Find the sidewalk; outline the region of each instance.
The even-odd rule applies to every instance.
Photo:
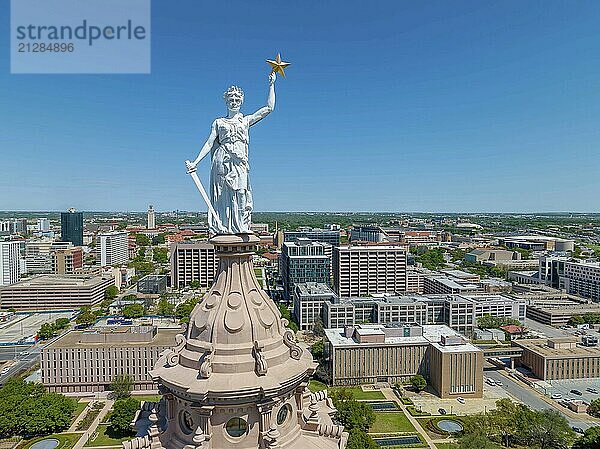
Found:
[[[99,414],[90,426],[88,430],[85,431],[77,442],[73,447],[73,449],[82,449],[87,442],[89,438],[96,430],[98,426],[111,409],[112,409],[114,402],[113,400],[106,400],[104,408],[100,412]]]
[[[66,432],[71,433],[79,432],[76,428],[79,423],[85,416],[90,409],[91,408],[91,404],[96,401],[90,401],[84,409],[79,415],[75,421],[74,421]]]
[[[385,398],[397,404],[403,412],[409,421],[415,428],[418,433],[422,436],[430,449],[437,449],[433,441],[426,431],[420,424],[408,411],[405,406],[397,397],[391,389],[387,388],[380,390],[384,394]]]

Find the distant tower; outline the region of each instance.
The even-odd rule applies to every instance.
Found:
[[[21,242],[14,240],[16,241],[0,241],[0,286],[4,286],[13,284],[19,281],[20,271],[19,273],[20,250],[19,246]]]
[[[66,242],[70,242],[75,246],[83,246],[83,212],[77,212],[74,208],[70,208],[67,212],[61,212],[61,241]]]
[[[41,232],[49,232],[50,230],[50,223],[48,219],[49,218],[39,218],[38,221],[37,227],[38,229],[37,230]]]
[[[155,212],[153,208],[153,205],[149,205],[148,211],[147,214],[147,229],[155,229],[156,225],[155,220]]]

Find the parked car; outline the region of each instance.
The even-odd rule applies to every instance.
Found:
[[[585,433],[583,429],[579,427],[573,426],[572,429],[575,432],[580,434],[584,434]]]
[[[497,386],[501,386],[503,385],[501,381],[497,380],[495,382],[496,387]]]
[[[558,393],[555,393],[551,395],[551,399],[557,400],[562,399],[562,394]]]
[[[4,368],[0,373],[0,375],[2,375],[6,374],[9,370],[9,368]]]
[[[457,401],[462,404],[465,404],[465,399],[462,397],[457,397]]]
[[[489,385],[494,386],[496,384],[494,379],[488,378],[487,377],[486,381]]]
[[[445,409],[443,408],[439,408],[438,411],[440,415],[446,415],[447,413]]]
[[[587,391],[594,394],[598,394],[598,390],[594,388],[590,388],[592,387],[586,389],[586,391]]]
[[[582,392],[578,390],[574,389],[570,390],[570,393],[580,396],[582,395]]]

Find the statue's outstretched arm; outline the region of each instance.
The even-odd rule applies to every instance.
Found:
[[[273,71],[269,77],[269,91],[267,101],[267,105],[261,108],[254,113],[248,116],[249,125],[251,126],[261,120],[273,111],[275,106],[275,93],[274,84],[276,79],[276,75]]]
[[[191,162],[186,160],[186,165],[189,170],[194,170],[199,163],[211,150],[217,138],[217,130],[216,121],[214,121],[211,127],[211,131],[209,136],[199,153],[195,160]]]

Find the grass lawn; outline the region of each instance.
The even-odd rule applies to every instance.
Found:
[[[121,438],[117,438],[113,436],[110,436],[107,432],[108,425],[102,424],[98,426],[97,430],[91,438],[86,442],[85,447],[111,446],[121,447],[121,443],[126,440],[128,440],[135,436],[133,433],[127,436]],[[97,431],[97,436],[95,437]]]
[[[455,443],[435,443],[435,446],[439,449],[457,449],[459,448],[459,444]]]
[[[355,400],[382,400],[386,398],[381,391],[364,391],[359,387],[338,387],[343,388],[352,392]],[[333,387],[330,391],[335,389]]]
[[[323,383],[313,379],[311,379],[308,386],[309,390],[314,393],[322,390],[326,390],[327,389],[327,385]]]
[[[132,394],[132,397],[141,401],[156,402],[160,401],[162,397],[163,396],[157,395],[136,395]]]
[[[72,448],[81,436],[81,434],[69,433],[63,433],[59,434],[55,434],[42,437],[38,437],[30,440],[25,443],[21,443],[18,447],[21,449],[28,449],[32,445],[37,442],[46,439],[55,439],[59,441],[59,444],[56,449],[68,449]]]
[[[76,407],[71,423],[75,422],[75,421],[87,406],[88,406],[89,402],[77,402]]]
[[[400,432],[401,433],[416,433],[416,430],[410,422],[403,412],[375,412],[376,421],[375,422],[369,431],[369,433],[383,433],[387,434]]]

